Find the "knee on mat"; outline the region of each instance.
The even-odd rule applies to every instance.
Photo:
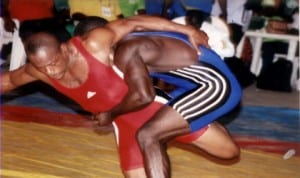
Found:
[[[225,147],[222,148],[223,152],[222,154],[222,158],[227,159],[231,159],[239,156],[240,154],[240,148],[235,144],[230,143],[223,146]]]

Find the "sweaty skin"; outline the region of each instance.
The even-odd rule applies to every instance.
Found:
[[[74,87],[78,86],[86,79],[87,73],[86,65],[74,48],[69,42],[67,42],[55,47],[57,49],[46,49],[52,54],[47,56],[41,54],[38,59],[32,55],[28,56],[31,63],[9,73],[5,73],[1,76],[2,78],[1,87],[2,93],[6,92],[25,84],[37,80],[41,80],[48,84],[51,84],[48,79],[48,75],[58,78],[64,86]],[[144,30],[157,30],[182,32],[188,35],[196,50],[199,44],[207,45],[207,36],[204,32],[197,30],[190,26],[185,26],[177,24],[161,18],[144,15],[140,15],[114,21],[109,23],[103,27],[97,28],[82,36],[83,46],[96,58],[101,62],[105,64],[111,64],[111,57],[113,54],[113,50],[114,45],[129,33],[133,31]],[[51,65],[51,68],[46,70],[46,65]],[[47,35],[43,36],[39,36],[46,40]],[[52,41],[48,39],[54,45],[53,39]],[[60,50],[57,53],[56,50]]]
[[[200,67],[198,79],[210,81],[203,77],[202,67],[208,72],[204,76],[211,78],[222,76],[226,78],[215,78],[216,81],[221,80],[225,81],[218,84],[217,89],[224,88],[224,94],[220,95],[216,100],[218,105],[215,109],[206,111],[208,116],[202,115],[211,122],[220,116],[228,112],[237,105],[241,97],[241,90],[237,81],[221,59],[213,60],[218,62],[216,64],[199,62],[199,58],[196,51],[189,45],[177,39],[154,35],[142,36],[129,36],[118,44],[114,58],[114,62],[124,74],[124,79],[129,86],[128,93],[119,105],[107,112],[99,113],[96,117],[99,121],[99,125],[105,125],[109,123],[118,115],[134,111],[134,107],[140,109],[146,106],[153,100],[154,93],[149,73],[167,72],[188,67],[192,65]],[[166,104],[142,127],[138,130],[137,137],[138,141],[143,154],[146,168],[147,176],[155,178],[162,177],[170,177],[170,172],[169,162],[164,144],[170,139],[183,134],[191,133],[191,129],[189,123],[185,120],[181,114]],[[222,139],[222,143],[228,141],[230,149],[212,149],[202,145],[199,147],[215,155],[225,158],[230,158],[237,155],[239,151],[233,142],[223,138],[224,134],[215,134]],[[205,100],[198,102],[205,106]],[[206,91],[205,89],[201,95],[205,95]],[[203,126],[196,126],[196,130]],[[210,98],[209,92],[206,98]],[[187,70],[192,70],[192,68],[187,68]],[[230,95],[225,94],[230,91]],[[213,57],[218,58],[215,54]],[[209,89],[214,91],[214,88]],[[217,87],[212,85],[211,87]]]
[[[29,37],[24,43],[26,52],[29,62],[18,69],[2,73],[1,78],[1,93],[5,93],[25,84],[39,80],[53,87],[51,79],[56,81],[63,86],[70,89],[70,90],[81,86],[87,79],[89,70],[86,60],[84,58],[70,42],[63,43],[59,43],[56,38],[49,34],[45,33],[38,33]],[[173,23],[167,20],[156,17],[144,16],[136,16],[125,19],[114,21],[101,28],[97,28],[89,32],[81,37],[82,44],[87,51],[100,62],[105,65],[111,67],[113,63],[112,58],[114,52],[114,48],[117,42],[127,35],[130,31],[149,30],[164,30],[182,32],[188,35],[195,48],[200,44],[207,45],[207,36],[203,32],[196,30],[189,26],[184,26]],[[139,106],[144,100],[139,100]],[[152,102],[151,98],[148,102]]]
[[[124,79],[129,87],[129,92],[118,106],[107,112],[100,113],[95,117],[98,119],[99,125],[105,125],[110,124],[115,116],[140,109],[152,101],[155,95],[152,85],[152,80],[149,76],[149,71],[154,72],[164,72],[180,68],[194,64],[198,61],[198,56],[196,51],[188,45],[175,39],[157,36],[139,37],[130,36],[118,44],[116,48],[117,52],[115,53],[114,60],[115,65],[122,71],[124,72]]]

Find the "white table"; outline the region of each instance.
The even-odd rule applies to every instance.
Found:
[[[291,85],[294,87],[298,88],[299,83],[299,81],[297,85],[297,70],[299,66],[299,57],[296,57],[297,45],[298,47],[299,40],[299,36],[297,35],[283,34],[267,33],[264,29],[255,31],[249,30],[245,32],[245,37],[249,37],[254,42],[253,45],[253,55],[251,64],[250,69],[251,72],[257,76],[259,74],[261,67],[262,63],[261,56],[261,49],[262,43],[264,38],[268,38],[282,40],[288,41],[289,43],[288,53],[287,54],[286,59],[292,61],[293,63],[293,68],[291,78]]]

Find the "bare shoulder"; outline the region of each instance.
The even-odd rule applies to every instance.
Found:
[[[101,28],[97,28],[89,32],[85,39],[84,38],[84,43],[90,48],[98,50],[103,48],[105,46],[111,46],[113,45],[114,37],[114,32],[108,28],[100,27]]]
[[[108,63],[109,55],[111,54],[114,43],[113,44],[114,38],[114,33],[110,30],[106,28],[100,27],[89,32],[83,37],[82,38],[82,43],[85,49],[93,56],[98,60],[104,63]]]

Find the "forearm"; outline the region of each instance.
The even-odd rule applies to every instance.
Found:
[[[198,31],[191,26],[178,24],[171,21],[163,18],[145,15],[137,15],[139,16],[134,16],[124,19],[112,22],[108,24],[108,27],[115,31],[116,38],[115,41],[117,41],[123,38],[124,36],[133,31],[149,30],[164,31],[168,31],[184,33],[185,34],[190,35],[197,32]]]
[[[127,65],[121,66],[123,65],[118,66],[124,71],[124,79],[128,87],[128,91],[118,106],[114,108],[112,112],[114,116],[115,116],[135,111],[142,109],[151,103],[154,99],[155,93],[153,85],[152,80],[149,75],[147,68],[142,59],[129,56],[130,60],[123,58],[116,56],[116,63],[123,63]],[[124,54],[122,51],[123,48],[119,48],[118,54]],[[125,51],[128,51],[129,49],[125,48]],[[128,56],[135,55],[133,54]]]
[[[147,30],[151,30],[168,31],[179,32],[187,34],[189,34],[194,31],[196,31],[192,26],[175,23],[167,19],[159,17],[143,15],[139,16],[133,16],[127,19],[131,20],[129,22],[130,24],[131,22],[135,29],[133,30],[143,30],[143,29]]]
[[[125,19],[118,20],[108,23],[105,27],[113,34],[110,42],[112,46],[116,44],[118,42],[124,37],[131,32],[136,31],[146,30],[165,31],[179,32],[187,35],[192,45],[198,53],[199,55],[200,53],[198,46],[201,45],[206,46],[204,47],[209,47],[208,42],[208,37],[206,33],[189,25],[184,25],[178,24],[166,19],[159,17],[150,16],[144,15],[137,15],[139,16],[135,16],[129,17]]]
[[[95,117],[97,120],[99,126],[104,126],[109,124],[116,119],[120,115],[132,112],[142,109],[150,104],[154,97],[153,98],[149,97],[148,98],[147,100],[141,99],[141,97],[130,94],[128,96],[127,94],[120,104],[110,110],[109,111],[96,114]]]
[[[16,87],[10,79],[10,76],[6,73],[2,74],[1,75],[1,94],[7,93],[8,92],[16,88]]]
[[[8,92],[17,88],[28,83],[38,80],[39,79],[32,76],[28,73],[26,72],[25,65],[14,71],[9,71],[1,74],[1,94],[4,93]]]
[[[137,93],[136,93],[132,95],[126,95],[122,102],[117,106],[111,110],[112,117],[116,117],[120,115],[136,111],[140,110],[144,108],[150,104],[154,99],[154,94],[148,94],[148,95],[144,97]],[[152,92],[154,93],[154,91]]]

